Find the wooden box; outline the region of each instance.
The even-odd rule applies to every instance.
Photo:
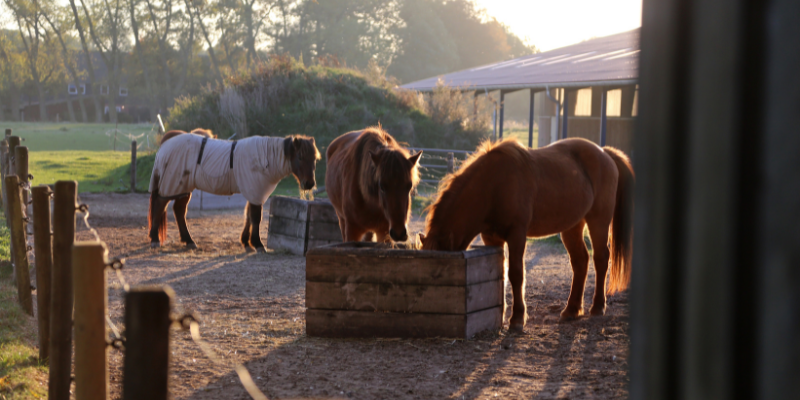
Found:
[[[350,242],[311,249],[306,256],[306,322],[308,335],[322,337],[375,337],[408,338],[441,337],[468,338],[481,331],[501,328],[504,309],[504,253],[501,247],[477,247],[464,251],[426,251],[392,248],[384,244],[365,242]]]
[[[310,201],[276,195],[271,201],[269,212],[269,223],[267,241],[267,248],[275,250],[287,250],[293,254],[300,255],[305,255],[308,250],[320,246],[343,242],[337,216],[331,202],[324,200]]]

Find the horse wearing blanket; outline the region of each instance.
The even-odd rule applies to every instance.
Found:
[[[315,166],[320,157],[313,138],[299,135],[282,138],[268,137],[252,137],[236,141],[215,140],[210,131],[198,129],[192,132],[172,131],[165,134],[155,160],[149,189],[151,193],[148,217],[149,233],[152,249],[160,246],[167,236],[167,223],[166,214],[169,201],[174,200],[173,211],[179,229],[181,241],[189,248],[196,250],[197,246],[188,231],[186,220],[187,207],[194,189],[225,196],[240,192],[247,201],[244,212],[245,222],[241,237],[241,242],[246,251],[265,251],[259,235],[259,228],[262,217],[262,206],[281,180],[291,174],[295,177],[302,190],[312,190],[315,186]]]

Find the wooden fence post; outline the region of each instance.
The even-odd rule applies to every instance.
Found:
[[[93,241],[89,242],[77,242],[73,245],[72,252],[74,304],[75,362],[75,399],[107,399],[108,380],[107,363],[107,338],[105,318],[107,314],[107,292],[106,261],[107,249],[104,243]]]
[[[18,176],[14,175],[6,177],[5,188],[8,199],[9,211],[9,219],[8,223],[11,233],[12,255],[12,259],[18,292],[18,299],[24,311],[29,315],[33,315],[30,278],[29,274],[27,254],[26,236],[22,216],[22,206]]]
[[[20,138],[17,136],[10,136],[7,138],[8,142],[8,146],[7,167],[6,175],[16,175],[15,168],[15,153],[16,147],[20,145]]]
[[[133,194],[136,190],[136,169],[137,147],[137,141],[133,140],[131,143],[131,160],[130,177],[130,181],[131,191]]]
[[[450,174],[454,173],[455,168],[454,167],[454,153],[450,152],[448,152],[446,157],[447,163],[447,170],[448,174]]]
[[[28,153],[28,148],[25,146],[16,146],[14,159],[15,161],[15,173],[19,179],[21,185],[29,183]],[[27,210],[29,196],[27,190],[22,190],[23,207],[23,211]],[[27,216],[27,212],[23,213]]]
[[[34,257],[36,269],[37,303],[39,342],[39,361],[49,358],[50,338],[51,275],[52,265],[51,206],[50,197],[51,191],[48,186],[41,185],[32,188],[33,206]]]
[[[126,335],[123,377],[123,400],[147,399],[152,400],[166,400],[168,396],[169,336],[171,303],[175,292],[168,286],[152,287],[135,288],[126,294],[125,303],[125,319]]]
[[[72,247],[75,235],[75,216],[77,204],[77,181],[59,181],[55,183],[53,217],[53,259],[51,297],[50,361],[49,394],[49,400],[70,400],[70,383],[72,348],[72,321],[73,299],[72,272]]]

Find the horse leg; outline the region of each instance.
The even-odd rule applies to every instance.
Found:
[[[508,272],[509,281],[512,287],[513,295],[513,304],[512,313],[509,325],[509,331],[523,331],[527,318],[526,314],[525,291],[525,274],[524,257],[527,237],[525,231],[518,233],[512,233],[507,239],[509,255]]]
[[[584,288],[588,272],[588,267],[589,255],[583,237],[585,222],[582,221],[574,227],[561,233],[562,242],[568,251],[573,272],[572,284],[566,308],[562,311],[560,320],[565,321],[575,319],[583,315],[583,300]]]
[[[250,225],[251,225],[250,240],[251,245],[255,248],[256,252],[261,253],[266,253],[264,246],[260,238],[260,224],[262,220],[262,205],[251,204],[248,202]]]
[[[191,199],[191,192],[188,195],[174,200],[173,208],[173,212],[180,232],[181,242],[185,243],[186,247],[190,249],[198,249],[188,230],[186,219],[188,204]]]
[[[250,244],[251,235],[251,231],[250,210],[250,203],[248,202],[244,209],[244,225],[243,230],[240,237],[240,242],[245,250],[245,251],[249,253],[254,251]]]
[[[161,246],[161,241],[159,237],[159,228],[164,224],[166,224],[167,210],[170,200],[161,197],[155,194],[152,197],[151,223],[149,235],[151,242],[150,248],[156,248]]]
[[[592,306],[590,310],[590,315],[595,316],[603,316],[606,308],[605,285],[609,263],[610,251],[608,247],[609,222],[604,224],[589,223],[589,232],[591,240],[593,252],[593,258],[596,274],[596,280]]]
[[[345,237],[343,238],[345,242],[358,241],[363,237],[367,230],[363,228],[352,223],[348,223],[345,228]]]

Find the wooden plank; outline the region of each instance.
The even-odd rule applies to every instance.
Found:
[[[308,336],[335,338],[367,338],[376,337],[399,338],[422,338],[435,337],[468,338],[483,330],[501,328],[503,310],[501,306],[468,314],[392,313],[380,312],[306,309],[306,332]]]
[[[108,388],[109,384],[107,362],[107,337],[105,316],[107,315],[107,279],[106,264],[107,248],[103,242],[75,242],[72,250],[74,309],[75,358],[74,364],[75,376],[75,399],[107,399]]]
[[[335,209],[332,204],[328,201],[315,201],[309,203],[308,210],[309,220],[316,221],[322,221],[336,223],[338,226],[338,217],[336,213]]]
[[[331,248],[328,246],[310,250],[306,256],[306,280],[317,282],[362,283],[377,283],[392,282],[398,285],[419,285],[462,286],[466,285],[465,272],[465,261],[461,259],[433,258],[393,258],[349,255],[332,257],[312,255],[315,250]]]
[[[309,239],[306,245],[307,251],[311,249],[323,246],[326,246],[334,244],[341,243],[340,239],[336,241],[330,240],[313,240]]]
[[[470,259],[426,257],[433,252],[423,251],[412,251],[419,257],[387,257],[365,256],[356,251],[346,255],[317,255],[318,251],[323,253],[335,246],[328,246],[309,250],[306,256],[306,281],[327,282],[336,282],[379,283],[390,282],[400,285],[420,285],[459,286],[497,280],[503,278],[503,254],[490,255],[484,258],[476,258]]]
[[[306,226],[307,222],[303,220],[290,219],[288,218],[277,216],[270,216],[269,222],[268,233],[269,235],[276,234],[303,239],[306,237]]]
[[[270,217],[277,216],[295,220],[306,221],[308,214],[308,202],[303,200],[281,196],[275,196],[271,202],[270,207]]]
[[[450,258],[465,259],[503,252],[502,247],[484,246],[474,246],[467,250],[461,251],[431,251],[427,250],[422,253],[418,250],[402,248],[403,244],[388,245],[383,243],[369,242],[346,242],[336,246],[330,246],[323,249],[317,249],[311,254],[318,255],[348,255],[353,253],[356,249],[359,255],[383,257],[406,258],[417,258],[421,257],[430,258]]]
[[[274,250],[286,250],[293,254],[303,256],[305,248],[305,243],[304,239],[277,234],[268,234],[267,241],[267,248]]]
[[[404,312],[446,314],[462,314],[498,306],[503,304],[503,280],[465,286],[431,286],[364,283],[306,282],[306,307],[316,309],[391,312]]]
[[[342,242],[343,240],[338,222],[332,223],[331,222],[319,221],[312,218],[312,219],[308,221],[308,237],[309,241],[314,240],[324,240],[334,242]]]

